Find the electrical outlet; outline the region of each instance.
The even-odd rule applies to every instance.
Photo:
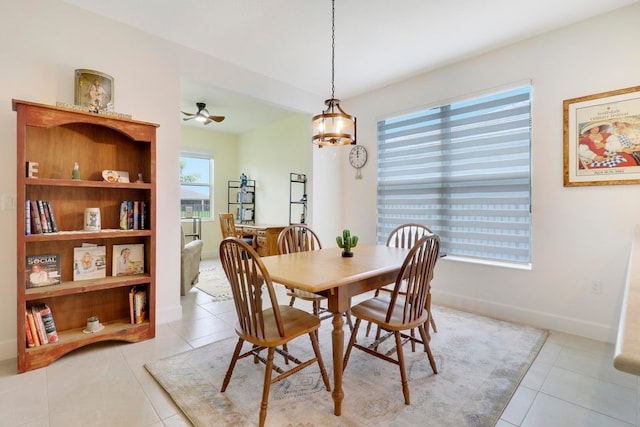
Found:
[[[11,195],[3,194],[2,197],[2,210],[16,210],[16,197],[15,195]]]
[[[602,281],[600,280],[593,280],[591,283],[591,293],[594,294],[598,294],[596,295],[602,294]]]

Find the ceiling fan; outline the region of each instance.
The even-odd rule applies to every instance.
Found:
[[[223,116],[213,116],[209,114],[208,110],[206,110],[206,103],[199,102],[195,104],[199,110],[195,113],[189,113],[182,111],[180,112],[188,117],[183,118],[183,120],[186,121],[193,119],[197,121],[202,122],[205,126],[213,121],[217,122],[221,122],[226,118]]]

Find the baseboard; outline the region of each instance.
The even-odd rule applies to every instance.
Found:
[[[17,359],[17,348],[15,340],[6,340],[0,342],[0,361],[4,361],[10,359]]]
[[[171,322],[182,319],[182,308],[180,304],[178,305],[162,309],[156,311],[156,325],[163,324]]]
[[[532,326],[579,336],[603,342],[616,343],[617,330],[611,326],[544,312],[536,311],[521,307],[496,303],[496,302],[440,291],[433,289],[433,303],[498,319]]]

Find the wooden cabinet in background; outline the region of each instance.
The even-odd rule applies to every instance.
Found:
[[[17,361],[19,372],[46,366],[71,351],[96,342],[114,340],[134,342],[155,337],[156,172],[156,124],[44,105],[13,99],[13,110],[17,112]],[[29,348],[26,343],[25,312],[31,307],[45,304],[51,309],[59,338],[57,342]],[[26,288],[26,257],[56,253],[60,261],[60,284]],[[100,265],[105,271],[105,277],[74,281],[74,249],[88,243],[106,247],[106,257]],[[26,235],[26,200],[44,200],[49,202],[58,226],[58,232]],[[144,271],[138,274],[123,276],[112,276],[113,246],[143,244]],[[120,207],[123,201],[142,201],[146,207],[144,227],[121,230]],[[133,286],[146,292],[146,320],[139,324],[131,323],[129,293]],[[101,215],[101,230],[85,231],[85,208],[99,208]],[[108,182],[103,179],[102,170],[127,171],[133,182]],[[89,316],[97,316],[105,328],[93,333],[84,333]],[[36,177],[26,177],[25,162],[38,162]],[[75,161],[79,166],[81,179],[71,179]],[[139,174],[143,177],[143,182],[134,182]]]
[[[236,229],[243,234],[249,235],[250,234],[256,236],[257,247],[256,251],[261,256],[278,255],[277,242],[278,237],[284,226],[266,225],[262,225],[258,224],[254,225],[244,224],[236,224]]]

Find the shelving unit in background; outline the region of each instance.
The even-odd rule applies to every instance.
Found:
[[[236,223],[245,224],[253,224],[255,220],[255,200],[256,180],[247,180],[246,185],[242,185],[242,181],[228,181],[228,212],[234,214]]]
[[[290,179],[289,224],[298,223],[305,223],[307,214],[307,194],[306,187],[307,179],[305,174],[290,173]]]

